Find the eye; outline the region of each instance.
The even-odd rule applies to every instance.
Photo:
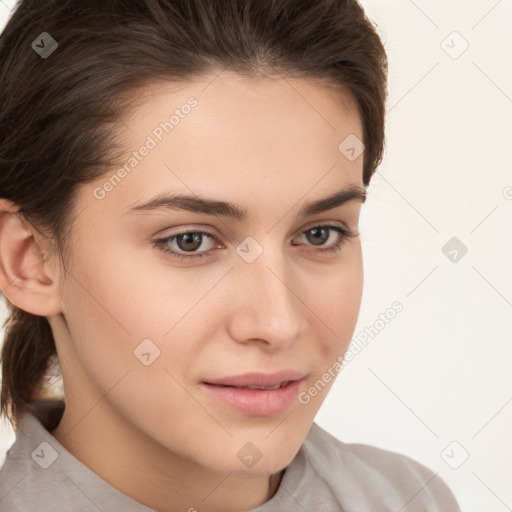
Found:
[[[325,252],[338,251],[350,236],[358,236],[346,228],[343,228],[339,226],[329,225],[325,225],[321,226],[317,226],[310,228],[302,233],[308,242],[312,242],[313,246],[321,247],[320,251]],[[334,242],[330,244],[326,243],[330,239],[334,239]]]
[[[185,231],[154,241],[153,245],[166,254],[181,261],[186,260],[190,260],[207,256],[211,251],[204,247],[204,243],[211,248],[213,243],[218,240],[213,234],[207,231]],[[312,250],[318,253],[330,253],[339,251],[348,239],[352,237],[357,237],[358,233],[354,232],[346,227],[331,225],[320,225],[308,229],[302,232],[300,236],[306,238],[306,243],[318,248]],[[329,244],[325,243],[330,240],[334,240]],[[206,250],[198,251],[202,247]]]
[[[196,252],[203,244],[205,240],[212,242],[216,239],[214,235],[205,231],[185,231],[187,232],[178,233],[162,239],[157,240],[153,243],[156,246],[166,254],[181,260],[185,259],[198,258],[205,256],[208,251]],[[193,252],[193,254],[185,254],[188,252]],[[175,243],[174,248],[171,248],[173,243]]]

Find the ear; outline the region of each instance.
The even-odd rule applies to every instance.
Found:
[[[50,245],[46,239],[18,213],[19,207],[11,201],[1,198],[0,203],[0,286],[4,295],[12,304],[29,313],[41,316],[51,316],[62,312],[58,276],[48,257]]]

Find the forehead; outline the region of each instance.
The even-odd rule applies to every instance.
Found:
[[[190,193],[248,204],[270,194],[275,202],[289,196],[296,200],[317,188],[311,197],[319,197],[345,184],[362,184],[362,157],[350,162],[340,151],[339,144],[350,135],[362,139],[362,127],[356,107],[349,97],[320,82],[294,78],[242,78],[236,75],[223,73],[204,77],[188,83],[160,83],[149,86],[140,93],[135,106],[124,119],[118,134],[126,153],[119,165],[125,169],[120,180],[116,179],[102,204],[124,209],[137,201],[163,192]],[[90,186],[105,183],[115,173],[115,169]]]
[[[169,117],[175,109],[179,110],[192,97],[198,101],[199,107],[194,109],[193,121],[201,119],[203,125],[215,118],[216,125],[220,126],[221,119],[225,121],[224,127],[243,127],[249,119],[260,120],[264,119],[278,121],[280,125],[285,123],[289,126],[297,119],[302,119],[310,124],[311,130],[319,128],[320,124],[324,124],[332,130],[337,130],[350,123],[355,134],[362,139],[362,129],[356,103],[348,91],[325,80],[306,78],[294,78],[281,75],[269,77],[265,76],[243,77],[232,72],[224,71],[216,74],[211,74],[186,82],[158,82],[147,85],[137,92],[137,98],[128,114],[123,120],[124,126],[150,129],[152,123]],[[254,128],[265,128],[265,126],[251,123]]]

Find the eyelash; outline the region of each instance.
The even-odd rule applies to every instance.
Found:
[[[168,243],[172,241],[179,236],[189,234],[197,234],[206,235],[214,240],[217,240],[215,236],[208,231],[198,231],[190,230],[174,234],[168,237],[157,240],[153,242],[153,245],[164,253],[181,261],[186,260],[190,260],[203,257],[208,255],[209,251],[204,251],[191,254],[184,254],[178,253],[168,247]],[[333,225],[317,225],[319,226],[314,226],[302,232],[301,235],[315,229],[324,228],[333,230],[339,233],[339,238],[333,245],[326,248],[316,250],[317,252],[324,253],[331,253],[339,251],[348,240],[350,238],[359,236],[358,234],[347,228]]]

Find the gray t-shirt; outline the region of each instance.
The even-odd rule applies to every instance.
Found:
[[[300,449],[285,471],[276,494],[268,501],[249,512],[295,512],[300,511],[321,512],[461,512],[453,494],[439,476],[417,462],[403,455],[362,444],[342,443],[314,422]],[[116,489],[79,461],[58,442],[35,415],[26,412],[21,417],[16,430],[16,440],[8,451],[0,473],[0,511],[8,512],[155,512]]]

